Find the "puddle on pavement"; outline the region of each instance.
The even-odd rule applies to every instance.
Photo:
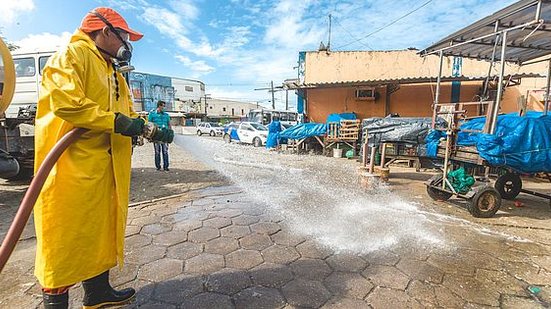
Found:
[[[284,216],[288,225],[294,232],[313,237],[323,244],[337,251],[349,251],[357,253],[367,253],[382,249],[397,247],[432,249],[453,249],[454,245],[446,240],[449,226],[456,224],[452,218],[441,214],[433,214],[419,208],[418,204],[407,201],[392,192],[385,185],[380,185],[369,191],[360,188],[357,175],[358,163],[312,155],[280,154],[246,145],[228,144],[217,138],[199,138],[192,136],[178,136],[175,142],[183,147],[197,159],[210,166],[229,178],[256,202],[265,205],[271,211]]]

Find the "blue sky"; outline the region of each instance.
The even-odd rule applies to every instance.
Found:
[[[270,93],[253,89],[268,86],[272,79],[277,85],[287,78],[295,78],[297,74],[295,68],[299,51],[316,50],[321,41],[327,43],[328,31],[328,14],[333,17],[331,43],[332,50],[388,50],[412,47],[421,48],[451,33],[516,1],[512,0],[414,0],[370,0],[364,1],[342,0],[255,0],[79,0],[1,0],[2,17],[0,24],[3,35],[23,48],[45,48],[65,43],[87,12],[98,6],[110,6],[120,12],[127,20],[131,27],[144,33],[145,38],[134,44],[133,65],[140,71],[179,77],[200,79],[206,83],[206,90],[212,97],[261,102],[269,106]],[[283,107],[284,94],[279,92],[276,96],[277,107]],[[389,26],[385,26],[418,7],[417,11]],[[363,38],[375,31],[373,35]]]

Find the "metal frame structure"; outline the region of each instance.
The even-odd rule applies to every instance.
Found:
[[[548,68],[545,92],[544,114],[547,115],[549,107],[551,76],[551,33],[551,0],[521,0],[446,37],[421,51],[422,56],[437,54],[440,59],[433,113],[434,121],[440,113],[438,108],[445,104],[440,103],[440,89],[442,77],[442,68],[444,56],[457,56],[490,61],[489,74],[496,61],[500,62],[496,99],[490,102],[485,126],[483,132],[491,134],[495,133],[503,92],[508,83],[505,78],[505,67],[507,62],[514,63],[520,66],[548,60]],[[454,121],[446,129],[446,144],[444,158],[444,169],[440,179],[433,179],[427,183],[429,194],[432,198],[447,199],[453,195],[472,200],[469,209],[472,215],[483,217],[493,216],[501,204],[501,196],[496,196],[497,191],[492,187],[487,186],[477,191],[472,190],[466,194],[460,194],[453,189],[447,178],[450,161],[457,162],[463,161],[452,153],[452,144],[455,139],[458,129]],[[551,196],[520,189],[519,191],[550,199],[551,202]],[[493,202],[493,208],[487,211],[481,208],[481,204]],[[447,112],[450,118],[456,119],[460,111],[455,110]],[[474,164],[481,166],[486,166],[479,157]],[[484,85],[484,92],[488,89],[489,76]],[[490,172],[487,165],[485,171],[486,180]],[[481,101],[488,100],[483,93]],[[451,189],[447,191],[446,182]],[[433,121],[433,130],[436,122]]]

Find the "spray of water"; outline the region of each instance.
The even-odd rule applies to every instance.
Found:
[[[358,253],[366,253],[395,247],[452,249],[446,238],[442,224],[447,222],[446,216],[439,214],[432,214],[422,210],[416,204],[404,200],[392,192],[383,183],[368,191],[360,187],[357,172],[357,162],[312,155],[283,154],[239,144],[227,144],[219,139],[179,136],[176,142],[190,152],[197,158],[229,178],[256,202],[265,206],[270,211],[286,217],[285,221],[295,233],[313,237],[323,244],[337,251],[348,251]]]

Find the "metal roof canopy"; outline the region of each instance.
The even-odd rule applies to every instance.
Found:
[[[521,65],[526,62],[551,54],[551,0],[521,0],[487,17],[482,19],[463,29],[426,48],[419,53],[423,56],[436,53],[440,56],[439,71],[434,103],[433,118],[433,128],[440,94],[440,87],[442,76],[442,65],[444,56],[457,56],[491,61],[490,70],[496,60],[501,62],[496,100],[490,106],[488,117],[489,126],[484,127],[485,133],[494,134],[504,89],[504,70],[506,61],[515,62]],[[547,115],[551,80],[551,59],[549,59],[544,108],[544,114]],[[486,81],[483,94],[488,89]]]
[[[294,83],[293,82],[285,83],[283,87],[290,90],[299,89],[331,88],[338,87],[351,87],[374,86],[382,86],[388,84],[418,84],[433,83],[437,82],[437,77],[414,77],[410,78],[390,79],[367,80],[332,82],[326,82],[302,84]],[[470,82],[483,81],[487,79],[487,76],[442,76],[440,82],[451,82],[455,81]],[[514,82],[518,83],[519,79],[526,78],[534,78],[543,77],[542,75],[533,73],[523,73],[519,74],[514,74],[511,76],[504,76]],[[494,80],[498,78],[498,76],[491,76],[490,79]]]
[[[551,0],[521,0],[456,32],[421,51],[422,56],[442,52],[444,56],[457,56],[495,61],[501,60],[502,55],[496,51],[496,46],[502,46],[503,37],[505,38],[507,49],[504,60],[520,64],[546,55],[551,54]]]

